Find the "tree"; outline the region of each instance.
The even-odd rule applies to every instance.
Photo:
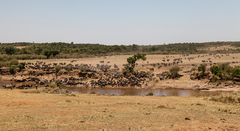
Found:
[[[138,49],[138,45],[134,44],[132,46],[132,51],[136,51]]]
[[[59,51],[51,51],[51,53],[53,56],[54,57],[59,54]]]
[[[5,49],[5,53],[9,55],[12,55],[16,53],[16,48],[12,46],[7,47]]]
[[[144,60],[145,62],[146,58],[146,54],[137,54],[133,56],[128,58],[127,60],[128,64],[126,65],[125,66],[125,71],[131,73],[135,72],[134,71],[135,65],[136,67],[136,62],[139,60]]]
[[[44,54],[47,58],[48,59],[49,59],[51,55],[52,55],[50,51],[46,50],[45,49]]]
[[[60,53],[59,51],[53,50],[46,50],[45,49],[44,54],[47,58],[48,60],[52,55],[54,57]]]

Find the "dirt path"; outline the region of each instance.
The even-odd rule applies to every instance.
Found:
[[[39,93],[41,94],[24,93],[18,90],[0,90],[0,126],[1,130],[165,130],[207,130],[211,129],[216,130],[240,130],[240,105],[235,105],[219,103],[206,100],[204,98],[188,97],[127,97],[84,95],[71,96],[47,94]]]

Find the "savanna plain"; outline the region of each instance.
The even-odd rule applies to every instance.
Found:
[[[239,43],[227,43],[195,44],[182,44],[158,46],[139,46],[135,45],[123,47],[103,47],[95,44],[96,48],[102,48],[101,52],[96,51],[95,47],[89,47],[89,50],[85,50],[85,47],[77,47],[79,50],[72,53],[63,50],[67,45],[45,44],[5,44],[1,44],[0,97],[0,130],[100,130],[105,131],[114,130],[174,130],[178,131],[187,130],[223,130],[236,131],[240,130],[240,60]],[[145,95],[126,95],[100,94],[96,92],[82,93],[79,89],[91,90],[94,89],[119,89],[123,90],[128,89],[138,90],[145,89],[149,89],[154,90],[159,89],[166,90],[170,89],[181,90],[189,90],[200,92],[199,95],[187,95],[183,96],[175,95],[158,95],[153,92]],[[76,48],[75,45],[69,44],[72,48]],[[91,49],[94,52],[87,52]],[[121,49],[121,52],[115,49]],[[85,52],[82,54],[76,52]]]

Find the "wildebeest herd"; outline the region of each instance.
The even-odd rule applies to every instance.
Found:
[[[73,87],[80,88],[99,88],[108,87],[112,88],[123,87],[148,87],[148,84],[153,81],[163,80],[171,78],[166,70],[174,66],[178,66],[181,67],[182,71],[181,73],[185,75],[188,74],[190,79],[192,77],[191,73],[191,69],[199,65],[197,62],[191,62],[197,59],[199,62],[210,66],[216,63],[224,56],[221,54],[203,54],[201,55],[183,55],[175,56],[167,55],[156,61],[147,61],[143,64],[135,64],[139,67],[145,68],[142,70],[137,70],[133,73],[127,73],[123,71],[124,63],[121,68],[119,65],[113,64],[109,64],[110,62],[99,61],[99,64],[94,65],[92,64],[77,64],[77,60],[69,62],[49,63],[43,61],[31,62],[25,62],[25,69],[22,70],[13,75],[11,75],[8,68],[0,68],[0,73],[3,78],[4,79],[0,79],[0,87],[11,89],[15,88],[22,89],[35,88],[46,87],[50,87],[54,86],[64,88],[69,88]],[[229,54],[223,54],[228,57],[232,57],[232,64],[238,65],[239,62],[236,56],[229,56]]]
[[[153,75],[149,72],[143,71],[137,71],[133,73],[129,74],[130,73],[125,73],[119,69],[117,65],[112,66],[103,64],[98,64],[95,66],[84,64],[78,64],[72,65],[74,64],[59,63],[47,64],[43,62],[38,62],[34,63],[26,63],[25,68],[22,72],[19,72],[17,77],[14,77],[7,82],[5,81],[3,85],[6,88],[17,88],[21,89],[26,88],[30,88],[47,87],[54,83],[60,87],[80,87],[85,88],[110,87],[120,87],[135,86],[139,86],[143,85],[146,81],[151,80]],[[1,75],[10,75],[8,70],[1,69]]]

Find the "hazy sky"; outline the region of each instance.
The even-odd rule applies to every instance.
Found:
[[[240,41],[240,0],[0,0],[0,42],[21,42],[25,41],[32,42],[70,42],[93,43],[116,44],[155,44],[179,42],[194,42],[217,41]]]

